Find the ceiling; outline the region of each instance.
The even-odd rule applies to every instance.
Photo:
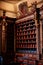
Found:
[[[10,3],[15,4],[21,1],[26,1],[24,0],[0,0],[3,1]]]

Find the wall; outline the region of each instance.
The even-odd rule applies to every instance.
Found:
[[[16,17],[16,5],[9,3],[1,1],[0,4],[0,12],[1,12],[0,16],[4,15],[2,13],[3,11],[1,10],[6,10],[6,16],[8,16],[14,18]]]

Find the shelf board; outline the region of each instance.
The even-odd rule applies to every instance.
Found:
[[[17,33],[22,32],[26,32],[30,31],[34,30],[32,31],[36,30],[36,28],[30,29],[30,27],[27,31],[27,29],[22,31],[17,31]]]

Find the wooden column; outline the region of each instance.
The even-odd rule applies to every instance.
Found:
[[[36,11],[35,13],[35,19],[36,31],[36,41],[37,53],[37,60],[39,60],[39,42],[38,31],[38,26],[36,16]]]
[[[42,44],[43,46],[42,42],[43,44],[42,39],[42,21],[40,21],[40,54],[42,54]]]
[[[6,51],[6,23],[5,19],[3,19],[2,24],[2,52],[5,53]]]

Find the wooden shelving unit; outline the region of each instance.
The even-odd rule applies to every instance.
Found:
[[[18,50],[18,52],[24,52],[32,53],[32,52],[36,53],[36,28],[34,20],[27,20],[29,21],[18,23],[17,26],[17,37],[16,42],[17,40],[16,45],[16,50]],[[23,51],[22,50],[23,48]],[[27,49],[29,50],[26,50]]]
[[[37,44],[36,40],[37,42],[36,30],[37,32],[36,28],[36,24],[35,17],[34,17],[36,12],[34,12],[34,13],[29,16],[28,14],[28,16],[23,18],[16,21],[16,60],[17,62],[21,62],[22,65],[26,65],[24,64],[28,65],[27,64],[35,65],[35,60],[38,58],[36,57],[38,53],[37,48],[38,50],[38,46],[36,46]],[[31,18],[31,16],[32,16],[32,17]]]
[[[36,59],[38,62],[40,58],[39,57],[41,53],[42,55],[42,37],[43,39],[41,32],[42,34],[42,28],[43,26],[39,26],[43,23],[40,22],[40,19],[37,18],[37,14],[36,9],[33,13],[23,18],[17,20],[16,23],[16,62],[21,62],[21,65],[29,65],[27,64],[35,65],[36,63]],[[41,16],[41,21],[43,21],[43,18]]]

